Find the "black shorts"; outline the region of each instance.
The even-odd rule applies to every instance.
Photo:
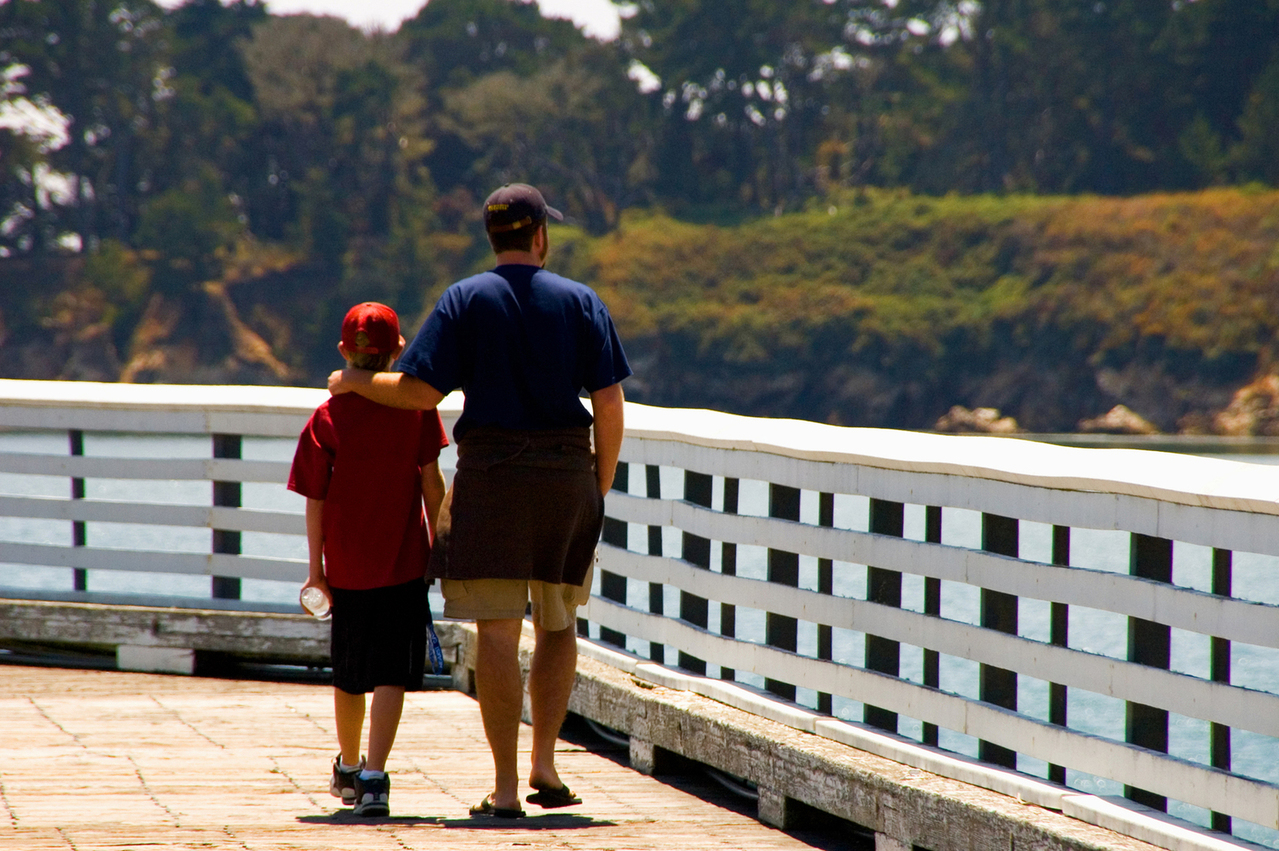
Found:
[[[331,650],[334,686],[347,693],[360,694],[371,692],[376,686],[402,686],[409,690],[422,689],[426,652],[427,584],[420,579],[399,585],[363,590],[332,589]]]

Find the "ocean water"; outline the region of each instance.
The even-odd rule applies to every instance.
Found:
[[[241,538],[242,554],[292,560],[281,564],[279,578],[242,580],[242,600],[294,607],[306,569],[306,544],[303,536],[245,532]],[[86,540],[93,547],[204,554],[211,551],[211,531],[142,524],[87,523]],[[207,437],[84,434],[84,452],[93,457],[210,458],[211,450]],[[209,482],[91,479],[86,482],[86,498],[206,506],[212,503]],[[210,577],[93,570],[86,575],[90,592],[210,597]],[[1074,605],[1070,610],[1070,647],[1123,660],[1126,656],[1127,618]],[[1071,538],[1071,566],[1128,573],[1128,534],[1075,528]],[[1070,727],[1121,741],[1126,727],[1123,701],[1074,689],[1070,690]],[[1279,558],[1236,552],[1234,559],[1234,592],[1237,597],[1279,605]],[[1233,771],[1279,783],[1279,740],[1235,730],[1232,741]],[[1232,647],[1232,683],[1279,693],[1279,651],[1235,643]],[[0,592],[16,595],[71,591],[74,577],[71,569],[0,564]],[[71,542],[70,522],[0,516],[0,541],[60,545]],[[1211,587],[1211,549],[1177,542],[1174,546],[1174,584],[1206,591]],[[1170,720],[1170,753],[1205,764],[1210,756],[1208,723],[1175,715]],[[1172,670],[1204,678],[1209,675],[1209,638],[1173,629]],[[0,495],[66,498],[71,490],[67,478],[0,473]],[[278,484],[245,483],[241,502],[246,508],[303,514],[304,500]],[[0,453],[66,454],[70,450],[65,433],[0,432]],[[980,589],[958,583],[942,582],[942,616],[955,621],[980,623]],[[980,548],[980,513],[948,508],[943,510],[943,544]],[[973,661],[942,655],[941,689],[977,697],[979,666]],[[1026,638],[1048,642],[1050,602],[1021,599],[1018,632]],[[1020,524],[1021,558],[1046,563],[1051,562],[1051,526],[1025,521]],[[290,461],[294,447],[293,439],[245,438],[242,449],[245,460]],[[835,499],[835,526],[846,529],[867,530],[869,499],[838,494]],[[1019,677],[1018,710],[1038,718],[1048,719],[1048,682]],[[866,599],[866,566],[836,562],[833,592],[847,598]],[[865,634],[836,628],[833,638],[835,660],[860,666],[864,661]],[[756,516],[767,515],[768,483],[744,480],[740,482],[739,512]],[[760,547],[737,546],[737,571],[740,576],[766,579],[767,551]],[[1120,784],[1072,770],[1067,783],[1081,791],[1110,795],[1124,792]],[[737,635],[762,642],[765,612],[738,608]],[[923,683],[923,649],[901,647],[901,677]],[[1279,849],[1279,833],[1236,820],[1236,835]],[[924,611],[923,578],[903,576],[903,608]],[[940,744],[947,749],[976,756],[977,740],[943,729]],[[924,540],[924,506],[906,506],[905,537]],[[682,470],[661,468],[661,496],[682,495]],[[1170,801],[1170,813],[1206,825],[1211,814],[1192,806]],[[817,589],[817,559],[800,557],[800,586]],[[816,655],[816,624],[800,623],[799,652]],[[678,557],[681,546],[680,530],[666,528],[662,535],[662,555]],[[860,722],[862,704],[837,698],[834,707],[837,716]],[[817,493],[801,493],[801,520],[817,523]],[[628,547],[639,552],[648,552],[647,528],[631,524]],[[648,609],[648,584],[630,581],[629,603]],[[1031,775],[1047,776],[1047,764],[1022,755],[1017,767]],[[1229,455],[1230,460],[1279,466],[1279,455]],[[922,723],[902,716],[898,731],[915,739],[922,737]],[[665,612],[679,612],[679,588],[665,588]],[[646,496],[645,476],[632,471],[630,493]],[[715,479],[713,508],[723,507],[723,481]],[[815,707],[817,694],[801,688],[798,701]],[[718,631],[719,606],[710,606],[710,630]],[[740,681],[762,687],[762,678],[739,672]],[[633,641],[630,650],[648,656],[648,642]],[[712,542],[711,565],[719,565],[721,544]],[[450,471],[455,457],[451,447],[440,461]],[[442,611],[442,602],[433,589],[433,611]]]

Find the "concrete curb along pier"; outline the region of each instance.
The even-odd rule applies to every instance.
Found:
[[[329,626],[305,615],[284,615],[256,612],[108,605],[93,603],[0,599],[0,640],[107,648],[115,651],[119,670],[193,674],[197,652],[227,653],[235,656],[298,664],[327,664],[329,653]]]

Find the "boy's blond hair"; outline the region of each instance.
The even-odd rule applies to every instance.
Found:
[[[388,371],[394,359],[391,353],[380,354],[352,352],[347,355],[348,363],[354,368],[378,372]]]

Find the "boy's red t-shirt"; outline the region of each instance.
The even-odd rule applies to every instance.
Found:
[[[315,411],[300,436],[287,487],[305,497],[325,500],[323,516],[325,572],[329,585],[342,589],[359,590],[396,585],[424,577],[430,546],[421,488],[421,469],[435,461],[448,442],[438,412],[401,410],[380,405],[351,392],[330,398]]]

